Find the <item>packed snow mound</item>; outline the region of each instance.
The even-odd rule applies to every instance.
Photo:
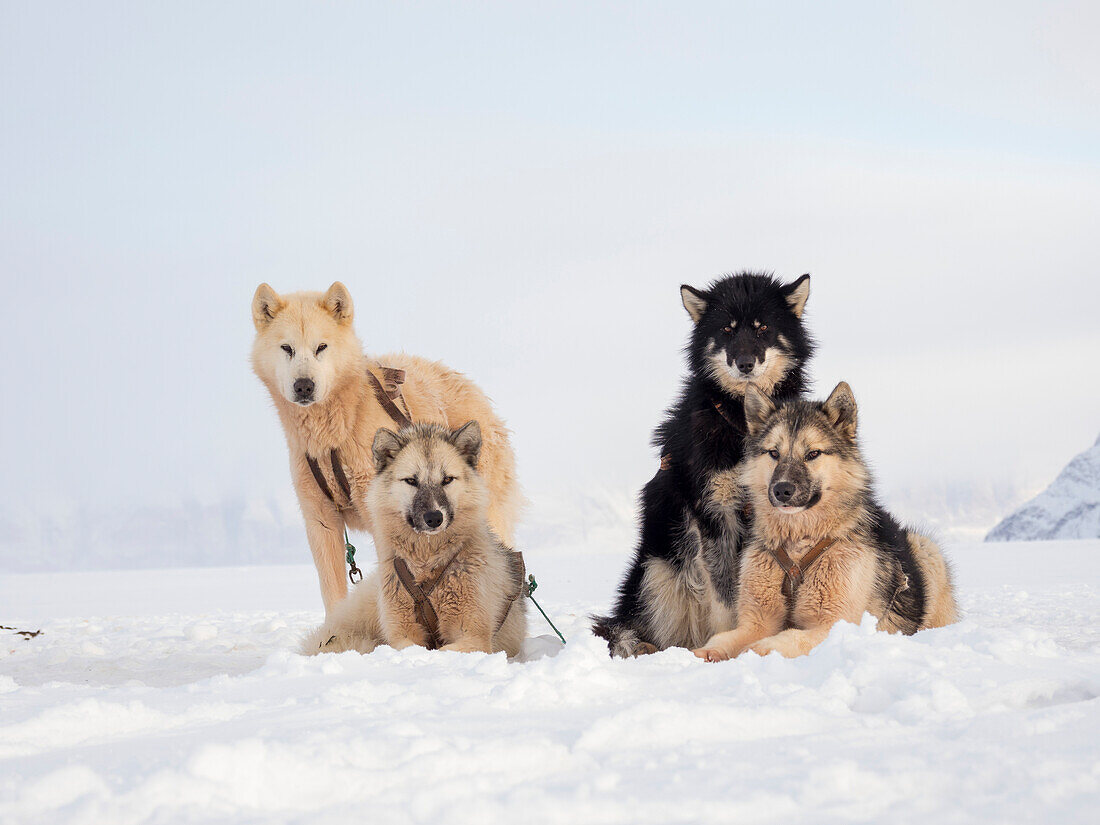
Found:
[[[1022,541],[1071,539],[1100,537],[1100,436],[1094,445],[1074,458],[1047,489],[996,525],[986,536],[986,541]]]

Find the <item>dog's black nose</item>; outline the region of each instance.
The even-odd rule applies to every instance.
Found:
[[[772,486],[772,493],[775,499],[781,503],[789,502],[796,490],[795,485],[789,482],[778,482]]]
[[[296,399],[301,400],[307,400],[312,399],[316,385],[312,379],[304,378],[300,378],[294,381],[293,387]]]
[[[736,364],[740,372],[744,374],[747,374],[752,372],[755,366],[755,357],[750,356],[736,358]]]
[[[423,517],[425,525],[430,529],[437,529],[443,522],[443,515],[441,511],[437,510],[433,510],[425,513]]]

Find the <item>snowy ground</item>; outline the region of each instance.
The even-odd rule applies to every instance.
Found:
[[[966,619],[954,627],[906,638],[876,634],[871,625],[838,627],[819,649],[801,660],[746,658],[710,666],[679,650],[632,661],[612,661],[585,629],[584,614],[606,605],[623,562],[610,554],[529,552],[528,565],[541,578],[540,596],[571,640],[559,653],[545,638],[530,643],[531,662],[509,663],[502,657],[407,650],[304,658],[293,652],[299,635],[320,618],[311,566],[11,575],[0,578],[0,624],[45,631],[30,641],[0,630],[0,823],[4,823],[429,822],[693,823],[698,822],[1096,822],[1100,794],[1100,541],[958,546],[953,551]],[[531,633],[547,632],[536,613]]]

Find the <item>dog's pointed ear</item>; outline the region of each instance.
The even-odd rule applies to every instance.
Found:
[[[252,317],[257,331],[261,330],[273,321],[278,312],[284,307],[285,303],[272,287],[266,283],[261,283],[256,289],[252,302]]]
[[[479,423],[475,420],[471,420],[458,429],[452,432],[450,440],[453,445],[469,464],[472,468],[476,469],[482,445],[482,435]]]
[[[353,305],[350,293],[345,285],[338,281],[330,286],[323,299],[324,306],[337,321],[343,323],[350,322],[353,316]]]
[[[776,410],[776,405],[770,397],[764,394],[753,384],[749,384],[746,389],[744,404],[747,428],[750,435],[758,435],[767,421]]]
[[[851,388],[847,383],[842,381],[834,389],[823,405],[823,409],[826,415],[836,428],[849,440],[855,440],[857,428],[857,404]]]
[[[690,286],[685,284],[680,287],[682,301],[685,308],[694,323],[698,323],[706,311],[708,305],[709,295]]]
[[[386,428],[381,428],[376,431],[372,446],[372,452],[376,473],[382,473],[389,465],[401,450],[405,443],[399,435]]]
[[[788,305],[795,316],[800,319],[802,316],[810,291],[810,274],[804,274],[793,283],[784,287],[783,291]]]

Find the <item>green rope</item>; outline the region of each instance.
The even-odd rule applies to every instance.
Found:
[[[353,584],[362,580],[362,573],[355,563],[355,558],[356,548],[350,541],[346,526],[344,527],[345,540],[346,562],[350,567],[349,574],[349,579]]]
[[[564,645],[567,643],[565,638],[532,595],[538,585],[533,575],[529,575],[528,580],[527,597],[531,600],[547,622],[557,635]]]

